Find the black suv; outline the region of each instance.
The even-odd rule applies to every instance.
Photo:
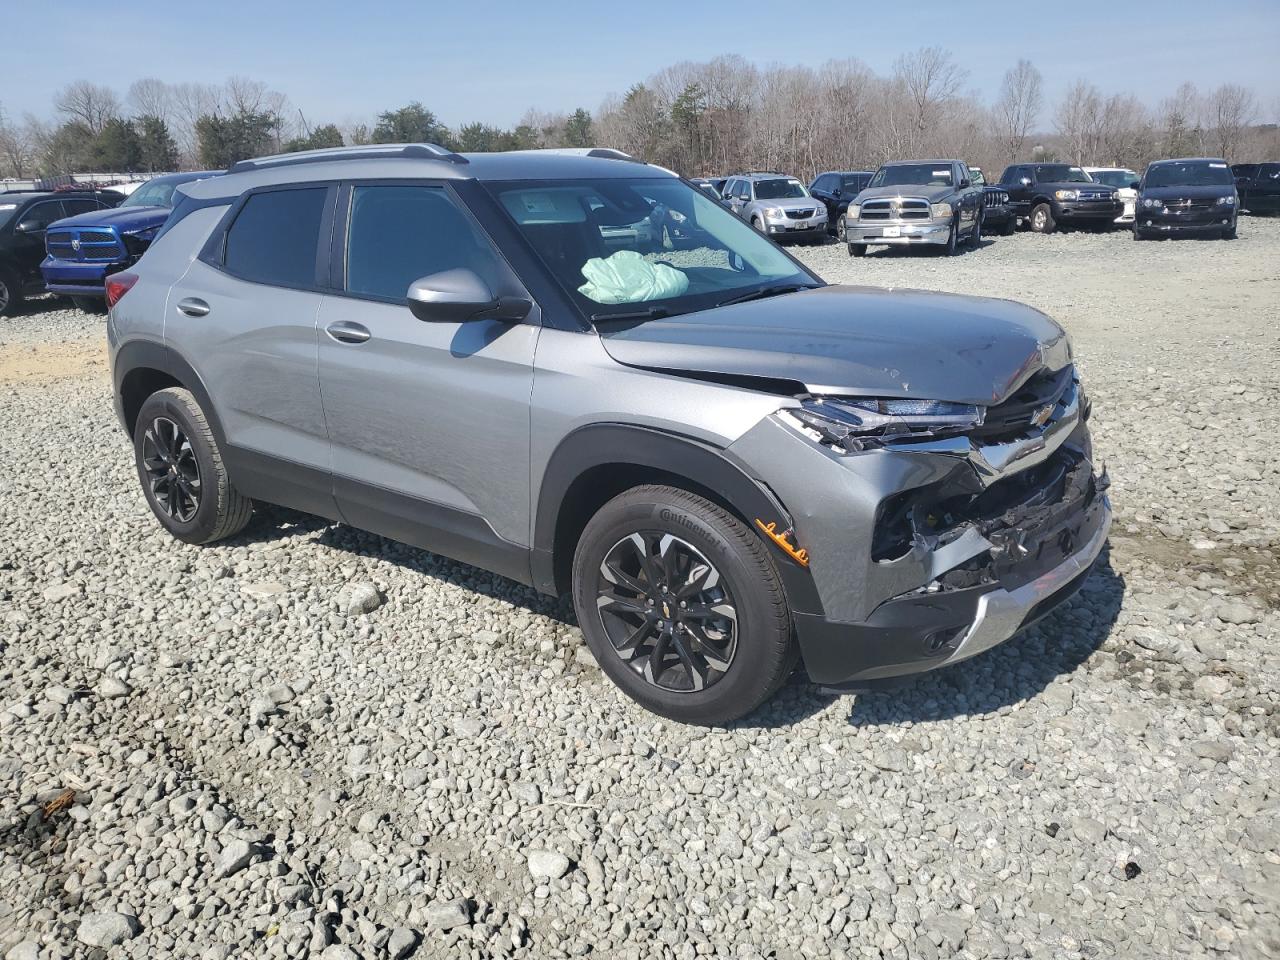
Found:
[[[1027,220],[1033,232],[1050,233],[1060,226],[1083,225],[1110,225],[1122,213],[1123,207],[1115,188],[1094,182],[1081,167],[1062,163],[1012,164],[1003,172],[999,186],[1008,193],[1011,206],[1016,217]]]
[[[1011,205],[1008,192],[999,185],[988,184],[981,169],[977,167],[969,167],[972,183],[983,188],[982,217],[983,228],[993,231],[997,231],[1003,235],[1011,235],[1015,231],[1018,218]]]
[[[828,232],[833,233],[844,243],[844,219],[849,203],[867,186],[874,175],[874,171],[845,171],[820,173],[810,185],[810,192],[813,197],[820,200],[826,206],[828,214]]]
[[[0,193],[0,316],[12,315],[19,309],[24,297],[45,293],[45,285],[39,267],[45,256],[45,231],[50,224],[66,217],[113,207],[119,202],[119,194],[89,191],[33,192]]]
[[[1184,158],[1152,162],[1139,183],[1133,234],[1135,241],[1157,236],[1185,235],[1218,236],[1228,240],[1236,237],[1237,211],[1240,205],[1233,175],[1225,160],[1209,158]]]
[[[1241,207],[1243,211],[1253,214],[1280,213],[1280,162],[1264,162],[1257,164],[1238,164],[1231,168],[1233,173]]]

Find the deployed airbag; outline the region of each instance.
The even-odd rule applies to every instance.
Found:
[[[583,295],[599,303],[632,303],[678,296],[688,290],[689,278],[681,271],[662,263],[653,263],[637,252],[629,250],[621,250],[606,258],[591,258],[581,269],[588,282],[578,288]]]

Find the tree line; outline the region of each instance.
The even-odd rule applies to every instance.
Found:
[[[250,156],[352,144],[426,141],[467,152],[545,147],[611,146],[691,176],[751,169],[781,170],[806,178],[827,169],[872,169],[889,158],[960,157],[993,173],[1014,160],[1047,159],[1141,169],[1151,158],[1213,154],[1233,161],[1280,157],[1280,103],[1262,104],[1250,89],[1230,83],[1202,92],[1188,82],[1155,105],[1127,93],[1105,93],[1087,79],[1076,80],[1053,105],[1046,101],[1042,73],[1027,59],[1010,66],[990,103],[968,90],[968,71],[946,50],[930,46],[900,56],[887,75],[878,74],[856,59],[834,60],[819,66],[757,66],[738,55],[673,64],[601,103],[594,115],[582,107],[564,114],[531,109],[510,129],[476,122],[450,128],[418,100],[379,113],[369,122],[313,124],[280,93],[255,80],[233,76],[221,85],[170,83],[152,78],[135,81],[122,98],[112,88],[81,79],[55,93],[52,119],[8,117],[0,103],[0,176],[24,177],[79,172],[149,172],[187,168],[222,168]]]

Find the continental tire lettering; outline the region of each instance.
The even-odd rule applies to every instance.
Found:
[[[677,525],[706,537],[710,538],[710,533],[689,515],[663,507],[658,514],[661,520]]]

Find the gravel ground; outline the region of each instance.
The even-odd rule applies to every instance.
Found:
[[[1280,957],[1278,577],[1280,222],[1246,220],[1236,242],[1133,243],[1125,233],[1001,237],[957,258],[893,253],[851,261],[838,245],[798,251],[828,280],[929,288],[1023,299],[1050,312],[1071,330],[1094,402],[1097,446],[1111,472],[1117,517],[1109,553],[1078,598],[1017,641],[893,692],[827,699],[798,675],[758,714],[726,730],[697,730],[654,719],[614,691],[591,661],[568,610],[509,582],[347,528],[267,509],[234,541],[199,549],[168,539],[146,509],[109,404],[100,319],[42,305],[0,326],[0,955],[10,960],[62,957],[399,957],[1044,958]]]

